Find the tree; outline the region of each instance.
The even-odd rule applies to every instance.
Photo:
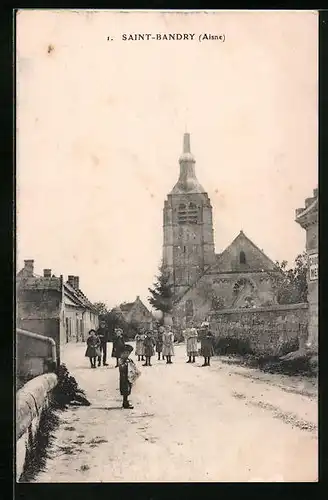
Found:
[[[109,312],[107,307],[105,303],[100,301],[95,303],[94,302],[93,306],[95,309],[98,315],[104,317],[102,316],[106,316],[108,312]]]
[[[169,313],[172,311],[173,301],[173,297],[172,286],[170,283],[170,276],[162,263],[159,269],[159,273],[156,277],[156,280],[152,288],[148,288],[151,295],[148,299],[150,304],[164,316],[164,313]]]
[[[276,262],[276,264],[282,273],[282,278],[278,284],[277,297],[278,304],[289,304],[307,302],[307,294],[308,290],[307,281],[307,276],[308,264],[306,251],[296,257],[293,268],[287,269],[288,261]]]

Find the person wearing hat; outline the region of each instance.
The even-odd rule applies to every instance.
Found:
[[[210,366],[210,359],[214,354],[214,336],[212,332],[210,331],[208,322],[203,322],[201,326],[202,331],[201,342],[201,348],[200,353],[204,358],[204,362],[202,366]]]
[[[120,328],[116,328],[114,333],[115,333],[114,339],[113,340],[113,344],[112,357],[116,357],[116,366],[114,367],[118,367],[118,361],[121,356],[121,354],[125,344],[123,337],[123,330]]]
[[[86,342],[87,344],[87,348],[85,354],[86,357],[89,357],[90,363],[91,368],[96,368],[96,361],[98,356],[100,356],[100,340],[98,336],[97,337],[96,332],[93,328],[89,331],[89,335]]]
[[[129,357],[134,348],[130,344],[125,344],[121,352],[121,355],[119,361],[119,383],[120,393],[123,397],[123,403],[122,407],[125,409],[132,409],[134,408],[129,402],[128,398],[131,393],[132,386],[136,379],[140,374],[134,362]]]

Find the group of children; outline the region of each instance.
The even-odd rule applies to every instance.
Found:
[[[156,329],[138,333],[135,337],[136,345],[136,354],[138,357],[138,361],[145,361],[144,366],[151,366],[151,357],[155,355],[155,349],[158,356],[158,360],[161,360],[161,354],[163,359],[166,359],[166,364],[172,364],[172,356],[174,356],[174,336],[170,326],[159,326],[158,330]]]
[[[174,356],[174,336],[170,326],[160,326],[160,328],[138,333],[135,337],[136,345],[136,356],[138,356],[138,361],[145,361],[144,366],[151,366],[151,357],[155,355],[155,349],[158,356],[158,360],[165,359],[167,364],[172,364],[172,356]],[[183,335],[185,340],[188,359],[187,363],[195,363],[195,359],[198,354],[198,348],[197,344],[200,339],[201,345],[200,353],[204,358],[204,362],[202,366],[210,366],[210,359],[214,353],[214,337],[209,328],[209,322],[203,322],[201,326],[201,334],[199,335],[197,330],[192,323],[184,330]]]
[[[155,355],[155,348],[158,355],[158,360],[165,359],[167,364],[172,364],[171,356],[174,356],[174,335],[169,325],[164,327],[160,326],[156,329],[138,333],[135,338],[136,344],[136,356],[138,356],[138,361],[145,361],[144,366],[151,366],[151,357]],[[124,342],[122,329],[115,329],[115,337],[113,341],[113,346],[112,357],[116,357],[116,367],[119,367],[120,379],[120,392],[123,397],[123,408],[128,409],[133,408],[128,399],[134,382],[139,377],[140,372],[133,361],[129,357],[133,350],[132,346]],[[197,343],[200,336],[201,346],[200,353],[204,358],[204,362],[202,366],[210,366],[210,359],[214,353],[214,337],[209,328],[209,323],[205,322],[201,325],[202,334],[199,336],[196,328],[191,324],[183,333],[186,345],[188,359],[187,363],[194,363],[198,352]],[[100,366],[102,348],[101,348],[104,336],[101,332],[101,327],[100,331],[90,330],[87,342],[87,349],[85,355],[90,358],[91,368],[96,368],[97,357],[98,359],[98,366]],[[107,366],[107,363],[102,363]]]
[[[91,369],[101,365],[101,359],[102,357],[103,366],[108,366],[107,359],[107,342],[108,340],[105,322],[101,322],[99,328],[96,330],[93,329],[89,331],[89,335],[87,339],[87,348],[84,356],[89,357]],[[112,357],[116,358],[116,367],[120,366],[119,365],[119,360],[121,356],[122,350],[125,344],[123,337],[123,330],[118,327],[115,331],[115,335],[113,343]],[[98,365],[96,364],[98,359]]]

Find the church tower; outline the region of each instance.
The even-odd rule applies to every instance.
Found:
[[[190,150],[190,134],[185,132],[183,140],[183,152],[179,159],[180,169],[180,175],[178,181],[165,200],[163,213],[164,217],[163,226],[164,231],[163,252],[163,263],[170,275],[174,288],[174,294],[178,295],[184,292],[194,283],[207,267],[215,262],[215,254],[213,234],[212,209],[209,197],[197,179],[195,172],[195,159]]]

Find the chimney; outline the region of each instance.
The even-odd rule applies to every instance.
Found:
[[[79,276],[74,276],[73,283],[73,285],[75,289],[79,290]]]
[[[67,282],[69,282],[67,283],[73,287],[74,287],[74,280],[75,276],[73,275],[69,275],[68,278]]]
[[[51,278],[51,269],[44,269],[43,272],[43,277],[47,278]]]
[[[32,259],[27,259],[29,260],[24,260],[24,267],[26,275],[31,276],[35,275],[34,274],[34,260]]]

